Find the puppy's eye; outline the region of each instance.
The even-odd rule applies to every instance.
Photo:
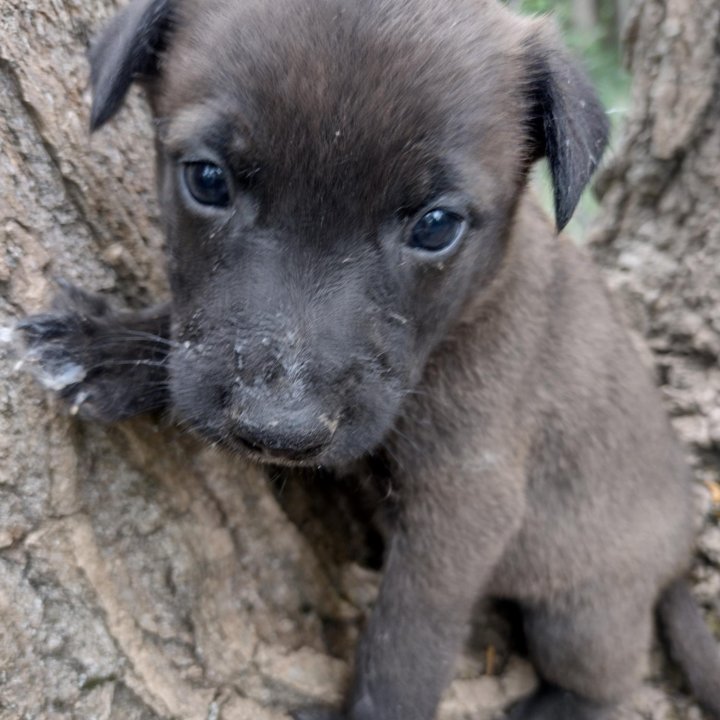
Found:
[[[411,247],[433,252],[437,252],[448,248],[456,242],[462,234],[466,223],[462,216],[454,212],[440,208],[436,208],[426,213],[413,227],[409,243]]]
[[[222,168],[212,162],[186,162],[184,169],[184,179],[189,192],[198,203],[205,205],[219,207],[226,207],[230,201],[230,194],[225,172]]]

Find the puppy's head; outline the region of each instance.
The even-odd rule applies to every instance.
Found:
[[[515,208],[533,160],[548,156],[554,183],[558,226],[566,224],[603,150],[607,132],[606,118],[587,82],[543,23],[516,17],[492,0],[248,0],[133,0],[91,49],[94,128],[114,115],[134,79],[145,82],[157,125],[159,191],[168,243],[176,348],[171,357],[172,396],[179,411],[207,436],[266,460],[331,464],[358,457],[380,443],[396,416],[404,395],[416,385],[427,358],[471,300],[476,303],[501,268]]]

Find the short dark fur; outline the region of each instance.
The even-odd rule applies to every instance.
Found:
[[[143,80],[156,118],[159,192],[168,242],[172,305],[138,316],[112,316],[76,291],[65,296],[64,310],[25,321],[22,327],[37,357],[56,363],[59,352],[90,370],[84,381],[65,390],[84,414],[110,421],[168,402],[205,436],[263,462],[337,467],[380,453],[389,457],[399,499],[379,598],[358,650],[355,680],[344,712],[300,711],[296,717],[362,720],[431,720],[479,594],[515,599],[522,607],[530,653],[544,682],[542,690],[512,711],[519,720],[599,720],[635,687],[647,654],[654,606],[666,587],[662,614],[702,702],[720,718],[720,659],[685,588],[675,582],[688,565],[692,540],[689,474],[656,395],[588,258],[553,229],[525,191],[532,162],[547,155],[554,184],[558,227],[565,226],[601,155],[607,136],[607,120],[589,84],[544,21],[519,18],[492,0],[206,0],[133,0],[92,47],[93,128],[116,113],[132,80]],[[229,209],[202,209],[193,203],[181,181],[178,163],[206,158],[228,169],[234,186]],[[407,235],[419,216],[436,206],[451,207],[467,219],[463,240],[440,256],[407,247]],[[100,352],[114,343],[142,361],[137,369],[95,355],[91,338],[101,334]],[[171,397],[156,392],[167,369]],[[704,644],[681,642],[684,630],[705,639]]]

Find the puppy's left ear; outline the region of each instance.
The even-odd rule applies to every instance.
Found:
[[[92,43],[89,54],[93,98],[90,125],[91,131],[95,131],[109,120],[119,109],[132,82],[156,75],[158,68],[158,56],[164,47],[166,36],[172,21],[172,0],[132,0],[129,4],[114,17],[109,24]]]
[[[557,228],[561,231],[570,220],[582,193],[596,168],[606,147],[609,133],[609,124],[606,113],[594,89],[582,68],[564,48],[557,32],[543,23],[537,25],[527,44],[527,64],[530,113],[530,136],[532,160],[547,156],[553,184]]]

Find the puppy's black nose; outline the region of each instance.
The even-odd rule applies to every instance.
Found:
[[[334,433],[334,426],[323,417],[309,418],[304,413],[262,425],[247,422],[239,422],[232,431],[232,436],[235,442],[269,460],[278,459],[295,461],[308,460],[321,454],[329,444]]]

